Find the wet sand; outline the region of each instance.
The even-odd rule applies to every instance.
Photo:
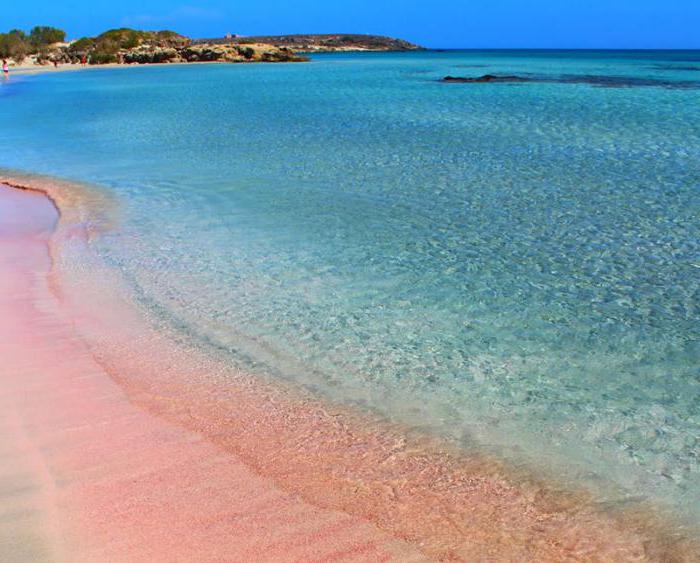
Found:
[[[65,269],[64,257],[89,259],[89,239],[100,231],[78,208],[70,186],[44,179],[1,180],[47,192],[63,211],[59,222],[50,200],[39,193],[0,187],[0,389],[0,499],[0,552],[5,560],[298,560],[629,561],[693,561],[696,545],[658,522],[647,507],[623,509],[602,506],[583,491],[568,491],[509,469],[496,460],[452,451],[438,440],[417,436],[365,413],[324,402],[283,384],[236,372],[214,356],[201,353],[164,328],[153,325],[129,300],[110,270],[93,261],[83,272]]]

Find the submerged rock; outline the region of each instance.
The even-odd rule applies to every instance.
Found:
[[[532,79],[511,75],[495,75],[488,74],[478,77],[463,77],[447,76],[442,79],[443,82],[466,83],[487,83],[500,82],[504,83],[513,82],[528,82]]]
[[[457,77],[448,75],[441,79],[442,82],[453,83],[466,83],[470,84],[481,83],[540,83],[563,84],[586,84],[598,87],[608,88],[657,87],[672,89],[693,89],[700,88],[700,81],[684,81],[624,76],[590,75],[527,76],[486,74],[478,77]]]

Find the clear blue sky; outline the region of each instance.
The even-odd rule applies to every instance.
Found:
[[[71,38],[95,34],[110,28],[128,26],[146,29],[171,29],[195,37],[220,36],[228,32],[250,35],[259,34],[347,32],[384,34],[400,37],[431,47],[557,48],[700,48],[700,0],[352,0],[182,0],[0,0],[0,26],[5,29],[16,27],[25,29],[37,24],[54,25],[65,29]]]

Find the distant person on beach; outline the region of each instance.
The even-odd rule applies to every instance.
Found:
[[[3,59],[2,62],[2,70],[5,77],[9,76],[9,67],[8,63],[6,59]]]
[[[81,58],[81,64],[84,68],[87,64],[87,58],[84,54]]]

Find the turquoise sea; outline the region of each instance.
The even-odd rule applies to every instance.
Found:
[[[424,431],[440,434],[467,449],[483,450],[593,489],[614,502],[648,499],[669,507],[678,516],[700,523],[700,52],[447,51],[414,53],[318,55],[309,64],[157,66],[14,77],[0,85],[0,167],[42,173],[98,185],[116,195],[122,207],[120,228],[94,243],[97,251],[122,272],[138,300],[156,317],[183,332],[193,346],[214,348],[248,371],[294,381],[318,394],[362,406]],[[447,75],[474,77],[486,74],[517,75],[537,80],[513,84],[447,84],[438,80]]]

